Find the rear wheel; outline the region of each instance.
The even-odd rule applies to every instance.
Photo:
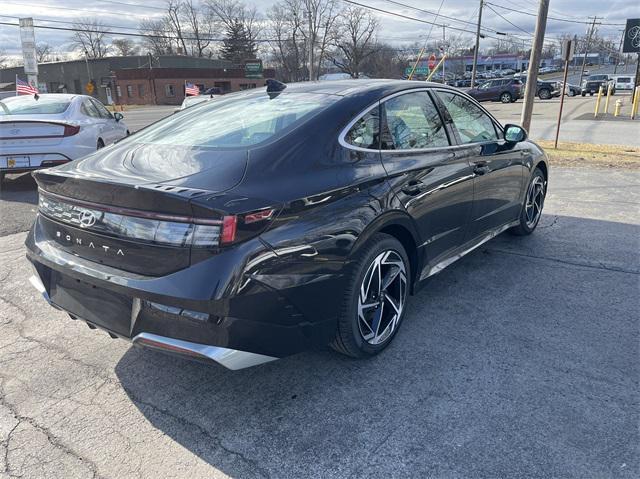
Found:
[[[103,141],[102,139],[98,139],[97,144],[97,150],[98,150],[104,147],[105,146]]]
[[[568,94],[570,97],[574,97],[576,94],[574,90],[569,90]]]
[[[545,100],[551,98],[551,94],[550,90],[544,88],[540,90],[539,90],[538,94],[539,98]]]
[[[410,264],[406,253],[401,243],[393,237],[385,234],[376,234],[368,241],[353,264],[339,317],[336,335],[330,346],[342,354],[358,358],[372,356],[383,350],[392,340],[400,325],[404,314],[410,279]]]
[[[503,103],[507,104],[512,102],[512,95],[508,92],[503,92],[500,97],[500,101]]]
[[[544,175],[540,169],[536,168],[529,184],[520,216],[519,220],[519,224],[510,230],[514,234],[523,236],[531,234],[535,229],[540,220],[546,195],[546,181]]]

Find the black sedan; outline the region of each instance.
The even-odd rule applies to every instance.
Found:
[[[27,255],[37,271],[30,281],[54,307],[68,312],[69,316],[142,346],[222,364],[234,370],[328,344],[340,352],[355,357],[371,356],[386,348],[402,324],[408,297],[424,285],[426,279],[505,230],[524,236],[534,232],[542,213],[548,178],[546,154],[517,125],[502,125],[472,98],[456,89],[433,83],[383,80],[358,80],[284,85],[270,80],[268,88],[233,94],[185,110],[80,160],[33,174],[39,186],[39,213],[26,241]]]

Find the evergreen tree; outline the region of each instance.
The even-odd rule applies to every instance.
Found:
[[[257,49],[255,42],[249,36],[242,22],[236,20],[228,26],[221,50],[221,57],[232,62],[239,64],[248,59],[254,59],[256,55]]]

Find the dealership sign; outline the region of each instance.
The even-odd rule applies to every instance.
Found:
[[[28,75],[38,75],[38,68],[36,52],[35,37],[33,21],[33,18],[21,18],[19,21],[20,33],[24,65],[24,72]]]
[[[627,19],[626,27],[624,32],[623,47],[623,53],[640,53],[640,18],[636,19]]]

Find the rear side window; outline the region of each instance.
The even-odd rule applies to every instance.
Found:
[[[385,133],[382,139],[381,148],[388,150],[405,150],[449,146],[448,136],[435,105],[426,91],[421,91],[404,94],[390,99],[383,103],[385,124]]]
[[[168,117],[138,133],[133,137],[133,141],[148,144],[194,147],[211,147],[230,148],[251,146],[262,142],[287,129],[304,122],[338,100],[339,96],[313,93],[283,93],[271,98],[265,93],[256,94],[252,92],[232,94],[213,101],[206,102],[193,109],[185,109],[182,113]]]
[[[448,111],[463,144],[497,140],[498,138],[494,123],[490,117],[479,107],[467,99],[459,95],[453,93],[438,91],[438,95]]]
[[[358,147],[368,149],[379,149],[380,133],[380,127],[379,108],[376,107],[359,119],[356,122],[345,136],[345,141],[349,144]]]
[[[95,118],[99,118],[100,116],[99,112],[93,103],[87,98],[83,100],[81,107],[81,111],[84,115],[89,116]]]

